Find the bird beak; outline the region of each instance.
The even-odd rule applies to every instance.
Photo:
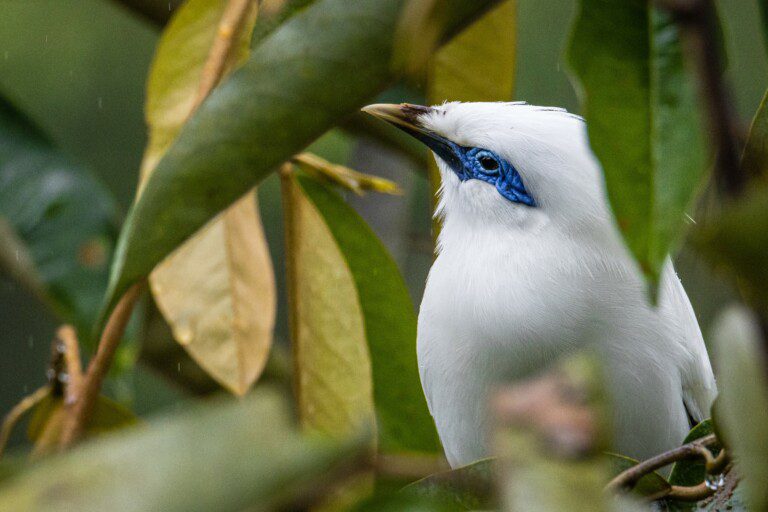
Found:
[[[425,115],[434,112],[434,108],[413,104],[403,103],[401,104],[373,104],[362,108],[361,110],[373,116],[384,120],[417,139],[427,146],[458,173],[462,166],[456,150],[456,144],[424,127],[420,120]]]

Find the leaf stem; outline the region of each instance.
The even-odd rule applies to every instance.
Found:
[[[26,412],[30,410],[42,400],[50,394],[51,390],[51,386],[47,384],[35,390],[32,394],[25,397],[6,414],[0,427],[0,458],[1,458],[14,427]]]
[[[195,101],[191,112],[194,112],[216,86],[224,74],[231,57],[234,44],[237,39],[236,35],[240,32],[246,20],[248,11],[254,6],[253,0],[229,0],[225,8],[218,26],[217,33],[204,66]]]
[[[68,408],[59,443],[60,448],[65,449],[80,440],[91,417],[101,389],[102,384],[108,372],[131,315],[134,305],[147,284],[145,279],[130,287],[120,300],[110,316],[101,337],[97,351],[90,363],[82,384],[77,391],[77,395],[72,397],[72,402],[67,404]]]

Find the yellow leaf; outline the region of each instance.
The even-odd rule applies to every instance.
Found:
[[[284,204],[286,219],[286,235],[291,333],[294,356],[295,387],[300,421],[306,429],[340,437],[356,431],[364,424],[374,431],[375,423],[371,366],[367,345],[363,315],[353,277],[345,259],[322,217],[292,176],[283,176]]]
[[[252,191],[208,224],[192,239],[184,244],[159,265],[151,275],[150,282],[158,307],[171,326],[175,338],[200,365],[215,379],[234,393],[243,395],[262,372],[270,349],[276,304],[274,276],[256,205],[255,195]]]
[[[252,190],[202,229],[161,263],[150,275],[151,290],[159,309],[171,327],[175,338],[207,373],[233,393],[243,395],[261,374],[271,347],[276,308],[276,295],[273,270],[254,195]],[[196,107],[201,95],[214,80],[209,76],[203,81],[204,71],[218,68],[206,64],[214,44],[219,56],[223,55],[225,73],[247,55],[250,36],[257,13],[256,3],[242,0],[189,0],[176,14],[161,38],[148,83],[146,116],[150,131],[150,139],[142,165],[143,184]],[[239,23],[233,23],[232,6],[245,16]],[[231,38],[231,47],[218,38]],[[226,26],[221,25],[226,10]]]
[[[430,64],[428,82],[428,99],[431,104],[447,101],[508,101],[512,99],[514,84],[516,41],[516,11],[515,0],[506,0],[490,11],[439,50]]]
[[[286,222],[286,244],[291,336],[294,358],[294,373],[299,419],[304,429],[342,439],[363,428],[371,432],[371,451],[375,451],[376,433],[371,363],[367,343],[364,318],[353,276],[345,258],[321,215],[290,174],[283,174],[283,193]],[[373,490],[373,476],[370,472],[355,475],[332,490],[321,504],[314,508],[315,512],[345,509]]]

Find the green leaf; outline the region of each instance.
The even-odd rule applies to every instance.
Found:
[[[434,496],[420,496],[402,492],[379,492],[370,498],[361,502],[351,510],[355,512],[455,512],[457,507],[444,497]]]
[[[656,471],[645,475],[638,481],[631,492],[639,497],[657,497],[663,495],[666,491],[670,489],[670,483]],[[607,453],[611,466],[612,473],[614,476],[640,463],[636,459],[618,454],[612,453]]]
[[[752,121],[744,151],[742,160],[742,164],[747,173],[753,176],[764,176],[768,175],[768,91],[766,91]]]
[[[679,240],[685,224],[684,214],[692,202],[705,174],[707,151],[703,144],[695,90],[683,64],[677,28],[667,13],[655,9],[646,0],[582,0],[568,52],[569,64],[579,83],[582,102],[592,149],[602,164],[609,198],[618,225],[628,246],[654,289],[664,260]]]
[[[684,486],[693,486],[702,483],[706,474],[705,464],[700,458],[684,460],[675,463],[672,468],[669,479],[669,483],[673,485]],[[694,427],[688,434],[683,442],[685,444],[713,433],[713,427],[710,419],[706,419]],[[719,453],[719,448],[712,450],[714,454]]]
[[[325,185],[307,176],[297,176],[290,182],[298,196],[291,201],[306,201],[316,233],[306,230],[300,236],[305,237],[325,235],[324,239],[314,240],[315,247],[332,241],[335,247],[333,252],[318,253],[313,268],[307,267],[306,272],[333,274],[323,276],[325,281],[317,281],[318,287],[332,277],[335,288],[321,287],[311,291],[324,296],[308,305],[321,309],[314,311],[316,318],[323,314],[342,316],[344,321],[336,325],[346,337],[361,338],[366,342],[373,382],[373,395],[378,421],[379,448],[384,452],[407,451],[439,451],[439,441],[421,389],[416,359],[416,318],[408,292],[396,265],[380,241],[355,211]],[[359,361],[360,356],[345,352],[343,356],[352,358],[350,362]],[[341,311],[337,309],[339,303],[346,305]],[[339,264],[338,257],[343,257],[344,266]],[[301,286],[312,286],[309,281]],[[323,313],[323,300],[327,305]]]
[[[496,499],[494,485],[494,468],[497,463],[494,459],[484,459],[466,466],[428,476],[405,487],[403,492],[413,495],[433,499],[441,499],[450,498],[452,502],[462,510],[496,509]]]
[[[34,452],[39,455],[57,449],[65,413],[65,408],[63,398],[49,395],[38,404],[34,409],[28,425],[27,435],[31,441],[35,443]],[[94,436],[126,427],[137,425],[140,421],[132,412],[120,404],[104,396],[99,396],[92,417],[87,425],[86,434],[90,436]]]
[[[750,510],[766,510],[768,506],[768,446],[766,442],[766,426],[768,422],[768,380],[766,376],[766,362],[763,341],[757,324],[748,313],[730,309],[722,319],[714,337],[714,365],[718,370],[718,385],[720,392],[715,409],[715,419],[717,430],[736,461],[735,468],[743,479],[739,487],[744,487],[744,494]]]
[[[757,0],[760,11],[762,24],[762,31],[765,48],[768,49],[768,0]]]
[[[84,168],[73,163],[59,153],[45,136],[27,119],[0,97],[0,226],[4,232],[0,238],[0,263],[50,305],[61,321],[73,324],[81,335],[81,342],[88,342],[88,335],[106,285],[108,265],[116,236],[116,205],[108,191]]]
[[[768,262],[766,250],[768,246],[768,186],[758,185],[736,203],[726,206],[719,216],[697,229],[693,237],[693,241],[698,250],[719,270],[735,278],[741,290],[750,302],[768,312]]]
[[[114,260],[109,287],[103,310],[102,320],[131,283],[143,278],[168,254],[209,220],[259,182],[279,164],[297,152],[386,87],[400,72],[389,68],[394,28],[403,2],[399,0],[319,0],[300,11],[265,38],[252,52],[247,62],[211,95],[188,122],[149,178],[142,196],[134,205],[123,228]],[[471,22],[496,0],[462,1],[454,0],[446,3],[448,34]]]
[[[89,443],[67,453],[49,458],[6,483],[0,492],[0,509],[20,512],[44,510],[53,512],[77,510],[81,512],[116,510],[124,512],[159,510],[166,512],[236,512],[254,507],[271,510],[310,485],[329,485],[341,474],[346,474],[361,457],[362,438],[336,442],[315,438],[303,438],[292,426],[285,402],[275,393],[263,390],[237,402],[209,403],[157,421],[145,428],[118,433]]]

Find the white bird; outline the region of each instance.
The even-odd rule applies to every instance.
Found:
[[[444,222],[438,240],[438,255],[431,268],[419,313],[417,351],[422,385],[449,463],[455,468],[487,456],[488,394],[497,382],[529,376],[566,354],[596,343],[604,357],[614,412],[614,450],[640,460],[680,445],[691,424],[707,417],[717,390],[706,349],[691,305],[669,259],[662,270],[657,306],[649,305],[646,286],[615,225],[606,197],[601,168],[589,147],[584,120],[559,108],[539,107],[521,103],[454,103],[431,107],[412,105],[371,105],[362,110],[386,120],[421,140],[435,153],[442,180],[438,211]]]

